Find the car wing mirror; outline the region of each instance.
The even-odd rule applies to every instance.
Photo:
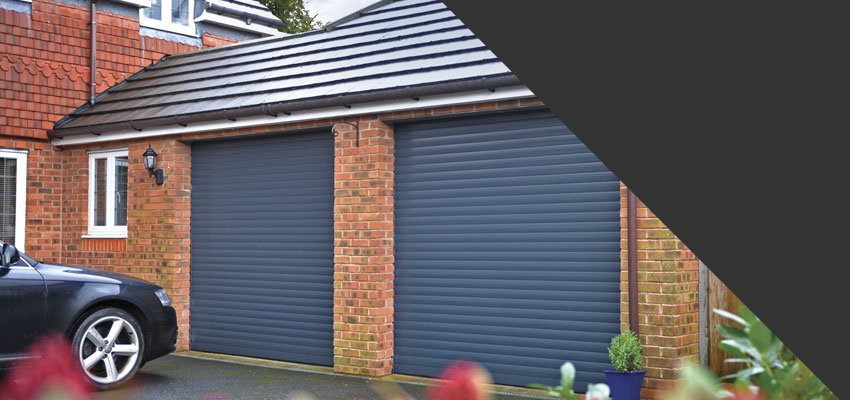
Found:
[[[21,258],[17,250],[14,246],[7,243],[4,243],[2,247],[2,252],[0,252],[0,267],[8,267],[16,262]]]

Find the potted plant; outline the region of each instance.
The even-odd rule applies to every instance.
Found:
[[[613,400],[639,400],[642,384],[646,371],[642,370],[644,361],[642,355],[642,345],[634,332],[628,330],[612,338],[611,345],[608,350],[611,363],[615,370],[604,370]]]

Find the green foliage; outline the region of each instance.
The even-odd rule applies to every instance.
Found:
[[[783,352],[784,344],[746,307],[742,305],[739,309],[740,316],[721,310],[713,310],[718,314],[737,323],[741,327],[731,326],[722,326],[718,329],[724,339],[718,344],[718,348],[735,357],[724,362],[744,364],[745,367],[736,373],[721,378],[733,380],[737,388],[748,387],[754,384],[761,388],[761,391],[771,399],[829,400],[836,398],[821,381],[800,361],[786,348]]]
[[[560,367],[561,375],[560,385],[556,387],[534,384],[528,385],[529,387],[546,391],[549,395],[557,396],[565,400],[578,400],[578,396],[573,392],[573,387],[575,376],[575,368],[571,362],[566,362]],[[586,400],[607,399],[610,393],[609,387],[605,384],[589,384],[585,397]]]
[[[260,3],[266,7],[276,16],[283,21],[286,25],[278,29],[283,32],[292,34],[311,31],[320,28],[322,24],[316,20],[317,15],[310,16],[309,12],[305,8],[303,0],[260,0]]]
[[[641,354],[643,349],[641,344],[634,332],[628,330],[612,338],[611,345],[608,350],[609,354],[609,358],[614,368],[620,371],[626,372],[640,370],[643,366],[644,361]]]
[[[664,395],[663,400],[716,400],[733,398],[733,394],[723,389],[715,376],[705,367],[694,365],[686,365],[682,370],[679,377],[681,378],[675,387]]]

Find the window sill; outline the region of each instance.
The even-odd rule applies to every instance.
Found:
[[[175,24],[164,23],[164,22],[154,19],[150,19],[145,17],[140,17],[139,21],[141,27],[177,34],[187,36],[194,38],[198,38],[200,37],[196,32],[194,24],[190,26]]]
[[[92,233],[85,235],[80,236],[83,239],[126,239],[128,236],[126,232],[122,232],[118,233]]]

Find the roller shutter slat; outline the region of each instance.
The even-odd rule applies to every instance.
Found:
[[[428,121],[395,126],[395,328],[394,371],[403,374],[437,376],[448,363],[460,358],[470,358],[487,366],[497,383],[524,386],[530,383],[558,384],[560,364],[569,360],[577,366],[577,390],[584,390],[588,382],[605,382],[602,370],[609,367],[606,348],[620,327],[620,216],[619,181],[560,121],[548,112],[529,112],[493,116]]]
[[[438,269],[444,269],[448,266],[455,269],[488,271],[515,270],[515,263],[510,261],[498,260],[483,261],[481,260],[468,260],[464,261],[452,260],[417,260],[417,270]],[[617,262],[560,262],[536,261],[524,261],[526,267],[524,271],[553,271],[576,272],[592,271],[609,272],[615,272],[619,273],[621,265]],[[452,261],[452,264],[446,264],[446,261]],[[400,272],[396,270],[396,275]],[[412,291],[416,288],[410,288]]]

